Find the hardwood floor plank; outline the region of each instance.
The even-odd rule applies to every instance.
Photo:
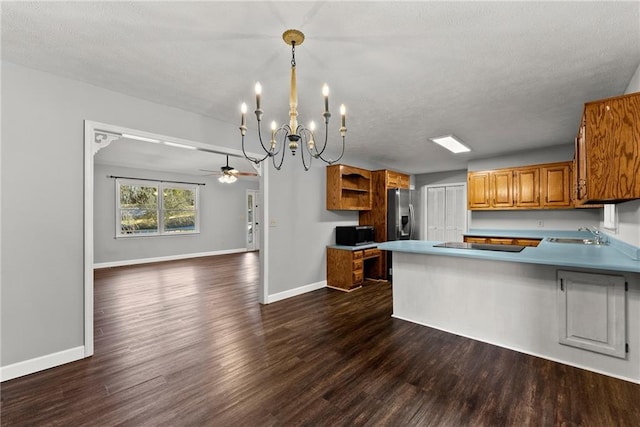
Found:
[[[640,425],[640,385],[581,370],[392,318],[392,286],[381,282],[349,293],[323,289],[265,306],[257,303],[258,254],[247,253],[97,270],[95,274],[95,356],[1,384],[2,426],[45,425],[155,426],[159,425],[266,426],[308,425],[313,426],[367,425],[371,426],[620,425]]]

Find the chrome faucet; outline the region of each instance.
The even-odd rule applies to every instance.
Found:
[[[581,227],[577,230],[580,231],[589,231],[594,237],[594,244],[599,245],[609,244],[606,238],[606,237],[602,235],[599,229],[595,226],[589,226],[587,227]]]

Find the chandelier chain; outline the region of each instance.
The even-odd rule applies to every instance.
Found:
[[[294,67],[296,66],[295,57],[295,41],[292,41],[291,45],[292,47],[292,53],[291,66]]]

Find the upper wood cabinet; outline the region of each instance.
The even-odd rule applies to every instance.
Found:
[[[477,209],[490,208],[491,206],[490,172],[488,171],[481,171],[477,172],[468,172],[468,184],[467,189],[468,193],[467,197],[468,203],[468,209]]]
[[[381,171],[373,171],[376,172],[384,172],[386,184],[386,188],[398,188],[409,189],[410,185],[410,179],[409,175],[389,170],[385,170]]]
[[[540,168],[536,167],[531,167],[529,168],[519,168],[514,170],[514,180],[515,206],[525,208],[540,208]]]
[[[371,209],[372,200],[371,195],[371,172],[367,170],[346,165],[335,164],[326,167],[326,208],[330,210],[367,210]]]
[[[468,209],[473,210],[548,209],[566,209],[572,207],[571,188],[571,162],[554,163],[485,171],[468,172]]]
[[[513,170],[498,170],[490,173],[491,195],[490,197],[491,205],[496,208],[509,208],[514,206],[513,185]]]
[[[577,192],[576,203],[595,202],[615,203],[640,198],[640,92],[617,97],[586,103],[583,116],[576,141],[576,168],[575,187]]]
[[[572,206],[571,189],[571,163],[567,162],[542,166],[540,169],[542,178],[541,185],[541,191],[544,195],[542,202],[542,207],[553,207],[568,208]]]

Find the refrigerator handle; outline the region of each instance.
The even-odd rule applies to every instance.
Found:
[[[410,202],[409,207],[410,218],[409,235],[409,240],[412,240],[412,236],[414,227],[414,219],[415,221],[414,212],[413,206]]]

